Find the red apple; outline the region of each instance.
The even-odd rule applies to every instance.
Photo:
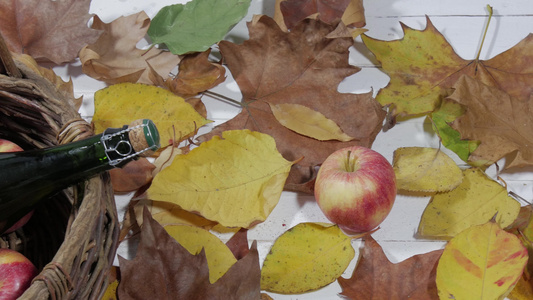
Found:
[[[317,203],[327,218],[332,222],[337,224],[343,229],[354,232],[367,232],[377,227],[387,216],[391,210],[396,196],[396,180],[394,171],[391,165],[382,155],[375,151],[364,147],[354,146],[337,150],[327,157],[319,169],[316,180],[314,192]]]
[[[21,147],[14,143],[8,140],[4,139],[0,139],[0,152],[13,152],[24,151]],[[4,234],[11,233],[26,224],[29,220],[33,214],[33,211],[31,211],[14,224],[8,229],[1,234]]]
[[[32,279],[38,274],[36,267],[23,255],[16,251],[8,249],[0,249],[0,300],[6,300],[17,299],[31,284]]]

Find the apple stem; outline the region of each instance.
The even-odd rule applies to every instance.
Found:
[[[355,159],[353,160],[350,159],[352,151],[350,149],[347,153],[347,156],[345,164],[345,169],[349,172],[354,172],[355,170]]]

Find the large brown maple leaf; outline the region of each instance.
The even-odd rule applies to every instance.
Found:
[[[27,54],[38,60],[49,60],[57,64],[70,61],[77,57],[79,51],[85,44],[94,42],[102,32],[88,28],[87,23],[93,15],[89,13],[90,0],[65,1],[17,0],[5,0],[0,2],[0,32],[4,37],[9,48],[12,52]]]
[[[340,277],[338,281],[342,289],[342,295],[349,299],[429,299],[438,299],[436,282],[436,269],[438,260],[444,250],[437,250],[424,254],[416,255],[396,264],[391,263],[384,253],[382,247],[370,236],[364,237],[364,246],[361,252],[361,257],[353,273],[351,278],[347,279]]]
[[[249,252],[240,259],[220,278],[211,285],[209,278],[209,271],[204,249],[197,255],[192,254],[173,239],[159,223],[153,219],[147,209],[143,210],[143,222],[138,249],[134,260],[127,260],[119,256],[121,279],[118,288],[118,299],[125,299],[247,299],[260,299],[260,268],[256,242],[253,243]]]
[[[220,49],[226,63],[242,92],[242,111],[234,118],[214,128],[212,132],[198,138],[201,142],[230,129],[248,129],[265,133],[275,137],[279,152],[287,159],[293,161],[303,158],[297,165],[293,166],[286,185],[287,189],[312,193],[312,185],[303,185],[312,181],[315,167],[322,163],[327,156],[337,149],[353,145],[359,145],[370,147],[381,128],[385,113],[381,106],[372,97],[370,93],[362,94],[338,93],[337,86],[346,77],[359,71],[359,68],[348,64],[348,48],[354,43],[349,34],[342,26],[336,27],[316,20],[306,19],[287,33],[282,31],[270,17],[262,16],[248,23],[250,39],[239,45],[224,41],[220,42]],[[273,115],[270,106],[284,103],[299,104],[319,112],[329,119],[334,121],[346,134],[354,138],[351,142],[342,142],[334,140],[322,141],[296,133],[281,125]]]
[[[509,154],[505,164],[505,168],[529,166],[533,165],[533,133],[532,129],[533,119],[533,93],[527,99],[516,98],[497,88],[484,84],[480,81],[465,75],[460,78],[454,86],[454,93],[447,98],[466,106],[465,114],[460,117],[452,123],[452,127],[460,132],[462,139],[477,140],[482,142],[470,156],[469,161],[487,161],[491,163],[495,162]]]

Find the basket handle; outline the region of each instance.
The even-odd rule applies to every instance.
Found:
[[[22,74],[18,68],[17,68],[10,52],[4,39],[4,38],[0,32],[0,62],[3,64],[0,64],[0,72],[5,72],[8,76],[18,78],[22,78]]]

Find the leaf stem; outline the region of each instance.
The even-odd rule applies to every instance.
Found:
[[[487,9],[489,13],[489,15],[488,19],[484,32],[479,49],[475,60],[476,60],[477,63],[479,60],[483,45],[487,34],[489,25],[493,15],[493,8],[489,5],[487,5]],[[476,73],[477,71],[477,64],[476,66]]]
[[[204,94],[208,95],[216,99],[221,99],[229,102],[236,105],[241,106],[239,107],[244,107],[243,103],[240,102],[231,98],[218,93],[207,90],[203,92],[205,93]]]

